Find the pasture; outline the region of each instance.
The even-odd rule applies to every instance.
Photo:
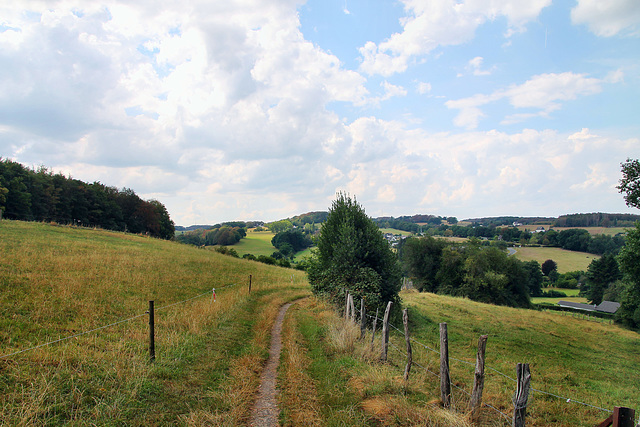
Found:
[[[241,256],[249,253],[255,255],[256,257],[261,255],[270,256],[278,250],[271,244],[271,241],[275,235],[273,232],[267,230],[263,231],[256,231],[253,229],[249,229],[246,236],[237,243],[232,246],[238,253]]]
[[[523,261],[528,261],[533,260],[537,261],[541,264],[548,259],[551,259],[557,263],[558,273],[564,273],[572,271],[586,271],[592,260],[600,258],[599,256],[581,252],[570,251],[559,248],[545,247],[515,247],[516,252],[514,256]]]
[[[238,425],[246,422],[261,369],[268,352],[270,329],[280,304],[310,294],[304,273],[231,257],[181,244],[127,234],[3,220],[0,224],[0,391],[2,398],[0,417],[3,425]],[[155,300],[156,360],[149,364],[147,300]],[[39,348],[32,347],[106,326],[112,326]],[[248,276],[252,275],[252,293],[247,290]],[[216,301],[211,297],[213,287],[216,291]]]

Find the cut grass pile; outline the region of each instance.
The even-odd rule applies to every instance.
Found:
[[[5,355],[122,320],[129,320],[98,331],[12,356],[0,358],[0,392],[3,396],[0,417],[6,425],[236,425],[246,423],[263,364],[268,354],[269,334],[280,304],[308,294],[308,285],[303,273],[229,257],[185,245],[125,234],[4,220],[0,224],[0,357]],[[148,359],[148,317],[145,313],[150,299],[156,302],[156,360],[151,364]],[[247,284],[250,273],[253,277],[252,294],[248,294]],[[211,298],[211,288],[216,288],[216,303]]]
[[[538,261],[541,265],[546,260],[551,259],[557,263],[558,273],[564,273],[572,271],[586,271],[592,260],[600,258],[599,256],[581,252],[570,251],[559,248],[543,247],[517,247],[515,255],[518,259],[526,262],[532,260]]]

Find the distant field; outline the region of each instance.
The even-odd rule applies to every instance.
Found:
[[[536,260],[541,264],[548,259],[551,259],[557,263],[559,273],[565,273],[571,271],[577,271],[579,270],[586,271],[592,260],[600,258],[599,256],[580,252],[569,251],[559,248],[537,247],[520,247],[514,248],[516,252],[515,256],[522,261]]]
[[[381,228],[380,230],[383,234],[390,233],[394,235],[395,235],[409,236],[413,234],[410,232],[396,229],[388,228]]]
[[[557,304],[559,300],[581,303],[588,303],[587,299],[583,297],[578,297],[579,289],[573,289],[551,288],[543,288],[544,291],[554,290],[562,292],[566,294],[566,297],[551,298],[543,297],[534,297],[531,299],[534,304],[544,303]]]
[[[250,253],[256,256],[262,255],[269,256],[278,250],[271,244],[271,239],[276,235],[270,231],[255,231],[249,230],[246,236],[233,246],[240,256]]]
[[[552,229],[558,232],[570,229],[584,229],[588,231],[591,235],[596,235],[601,234],[613,236],[620,233],[625,233],[627,228],[621,227],[554,227],[550,224],[536,224],[534,225],[526,225],[518,226],[517,228],[522,231],[528,231],[533,232],[539,227],[544,227],[545,231]]]

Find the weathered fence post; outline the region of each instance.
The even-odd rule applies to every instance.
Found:
[[[371,347],[372,352],[374,348],[374,346],[375,334],[377,325],[379,310],[379,308],[376,308],[376,313],[373,324],[372,332]]]
[[[350,294],[349,297],[349,301],[350,317],[351,321],[355,323],[356,316],[355,313],[354,299],[352,294]]]
[[[155,344],[154,321],[154,301],[149,301],[149,345],[150,360],[153,361],[155,360]]]
[[[383,362],[387,361],[388,344],[389,336],[389,326],[388,326],[390,310],[392,303],[393,302],[389,301],[386,308],[385,313],[383,320],[382,337],[382,341],[381,339],[382,344],[380,360]]]
[[[350,294],[347,290],[346,292],[345,299],[345,319],[348,319],[349,317],[349,298]]]
[[[445,408],[449,408],[451,405],[451,387],[449,367],[448,342],[447,323],[440,323],[440,365],[441,399]]]
[[[478,341],[478,346],[473,388],[469,404],[469,409],[471,412],[471,420],[476,421],[479,415],[479,411],[481,406],[484,383],[484,374],[485,356],[486,346],[488,335],[481,335]]]
[[[360,332],[361,332],[360,336],[360,340],[364,339],[366,327],[366,324],[365,302],[364,298],[361,298],[360,323]]]
[[[408,321],[408,310],[406,307],[403,311],[403,320],[405,336],[407,352],[407,362],[404,373],[404,378],[405,382],[408,381],[409,375],[412,363],[412,349],[410,341]]]
[[[512,427],[524,427],[525,425],[526,410],[530,386],[531,375],[530,374],[529,364],[518,363],[516,367],[517,378],[517,385],[516,392],[513,399],[514,407],[514,411]]]
[[[635,410],[625,407],[614,407],[614,411],[607,419],[596,426],[597,427],[607,427],[611,426],[616,427],[634,427]]]
[[[251,293],[252,281],[252,275],[250,275],[249,278],[249,286],[248,290],[249,294]]]

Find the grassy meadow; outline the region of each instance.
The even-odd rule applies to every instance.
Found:
[[[592,260],[600,258],[600,256],[581,252],[570,251],[559,248],[545,247],[517,247],[515,256],[522,261],[528,261],[533,260],[537,261],[541,264],[548,259],[551,259],[557,263],[558,273],[564,273],[572,271],[586,271]]]
[[[250,253],[256,256],[264,255],[265,256],[270,256],[278,250],[271,244],[271,241],[275,235],[272,231],[256,231],[253,229],[249,229],[246,236],[233,246],[240,256]]]
[[[467,393],[471,391],[478,336],[488,334],[487,365],[503,374],[487,368],[483,401],[497,409],[482,408],[480,426],[502,426],[510,424],[500,412],[511,416],[515,383],[504,376],[515,377],[515,363],[530,362],[533,388],[562,397],[532,391],[528,411],[527,426],[592,426],[605,419],[608,413],[570,401],[566,398],[607,409],[624,405],[639,410],[640,335],[618,327],[558,313],[498,307],[458,298],[408,291],[400,294],[409,311],[412,338],[432,349],[413,343],[414,364],[408,383],[403,380],[405,342],[400,333],[392,328],[388,363],[378,363],[380,326],[372,349],[370,330],[361,342],[358,327],[341,319],[334,309],[311,295],[304,273],[235,258],[186,245],[127,234],[4,220],[0,224],[0,415],[1,425],[147,425],[226,426],[246,425],[268,351],[271,327],[281,304],[297,299],[285,318],[281,364],[278,374],[281,425],[356,426],[470,426],[466,413]],[[448,322],[454,411],[443,410],[439,405],[438,353],[438,322]],[[156,301],[156,361],[148,361],[148,300]],[[106,328],[13,355],[22,350],[112,324]],[[252,293],[248,293],[248,276],[252,274]],[[402,321],[396,318],[393,324],[402,330]],[[216,288],[216,302],[212,301],[211,289]]]
[[[0,224],[0,391],[2,398],[0,417],[3,425],[243,425],[248,418],[262,366],[268,354],[269,334],[280,304],[309,294],[304,273],[230,257],[186,245],[126,234],[3,220]],[[148,300],[155,300],[156,360],[150,364],[148,354]],[[125,321],[101,330],[11,356],[6,355],[116,322]],[[248,293],[248,275],[252,275],[252,293]],[[212,302],[211,288],[216,288],[216,301]]]
[[[640,378],[635,374],[640,368],[640,335],[616,326],[572,317],[562,313],[542,312],[481,304],[464,299],[408,291],[402,293],[404,304],[408,306],[412,338],[430,348],[412,342],[414,363],[407,383],[402,378],[406,361],[404,336],[392,328],[388,363],[378,363],[380,328],[372,350],[370,331],[361,342],[358,327],[341,319],[331,308],[311,297],[293,307],[285,325],[283,365],[279,376],[285,390],[281,397],[283,425],[387,425],[468,426],[467,405],[473,383],[475,356],[479,335],[488,334],[486,360],[487,366],[483,401],[493,407],[482,407],[478,425],[489,426],[511,425],[503,414],[511,417],[513,410],[512,398],[515,388],[515,365],[519,362],[530,363],[533,389],[527,410],[527,426],[593,426],[608,417],[608,412],[574,402],[581,402],[609,410],[616,406],[640,407],[637,391],[640,387]],[[454,411],[444,411],[439,404],[439,322],[448,323]],[[402,330],[401,319],[391,321]]]

